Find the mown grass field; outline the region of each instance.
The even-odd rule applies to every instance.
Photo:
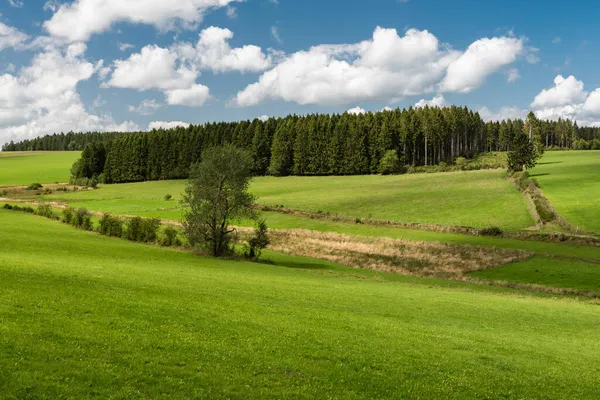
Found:
[[[564,288],[575,289],[597,293],[600,293],[600,260],[597,259],[591,262],[544,257],[535,257],[529,260],[483,271],[471,272],[471,276],[494,281],[503,281],[515,283],[523,283],[532,284],[556,288]]]
[[[28,185],[32,183],[41,183],[68,182],[70,175],[70,169],[72,165],[80,156],[80,152],[0,152],[0,186],[21,185]]]
[[[600,232],[600,151],[572,151],[568,152],[546,152],[545,154],[531,174],[539,182],[543,192],[560,215],[566,219],[573,225],[582,229]]]
[[[315,212],[320,211],[347,216],[414,223],[478,227],[497,226],[507,230],[518,230],[534,224],[528,212],[524,198],[505,178],[502,171],[473,171],[469,172],[406,175],[398,176],[302,177],[273,178],[269,177],[256,178],[252,181],[251,190],[261,204]],[[172,219],[180,219],[179,200],[184,189],[185,181],[160,181],[117,185],[103,185],[96,191],[61,194],[47,197],[52,200],[63,200],[98,211]],[[167,194],[173,195],[173,200],[166,202],[163,197]]]
[[[92,398],[329,398],[352,399],[395,398],[456,399],[475,398],[596,399],[600,368],[599,307],[592,303],[532,295],[507,289],[346,269],[335,264],[268,253],[276,265],[209,259],[183,252],[101,237],[35,216],[1,210],[0,279],[3,283],[0,299],[0,398]]]

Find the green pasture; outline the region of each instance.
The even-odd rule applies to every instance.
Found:
[[[600,232],[600,151],[571,151],[567,152],[546,152],[545,154],[531,174],[540,184],[542,191],[560,215],[566,219],[573,225],[582,229]]]
[[[252,398],[303,398],[360,399],[389,398],[463,399],[467,398],[596,399],[600,368],[600,340],[598,336],[598,306],[593,303],[528,295],[524,292],[460,283],[388,275],[348,269],[329,263],[268,253],[273,265],[198,257],[193,254],[102,237],[35,216],[0,210],[0,250],[0,398]]]
[[[566,288],[592,292],[600,294],[600,260],[590,261],[579,260],[579,261],[545,257],[534,257],[532,259],[498,268],[482,271],[472,272],[471,276],[494,281],[498,280],[515,283],[525,283],[557,288]]]
[[[40,183],[42,184],[60,182],[68,182],[70,175],[70,169],[72,165],[80,156],[80,152],[0,152],[0,186],[23,185],[28,185],[32,183]]]
[[[498,226],[507,230],[517,230],[533,225],[523,197],[505,178],[502,171],[473,171],[468,172],[405,175],[395,176],[289,177],[284,178],[264,177],[256,178],[252,181],[251,190],[261,204],[315,212],[319,211],[353,217],[369,218],[427,224],[456,225],[479,227]],[[170,219],[180,219],[179,200],[184,189],[185,181],[159,181],[116,185],[101,185],[99,190],[55,195],[47,199],[69,201],[78,206],[86,206],[93,210],[128,215],[137,215]],[[170,202],[163,199],[166,193],[174,196]]]

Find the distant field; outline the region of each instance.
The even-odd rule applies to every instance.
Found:
[[[593,262],[578,261],[550,258],[545,258],[535,257],[529,260],[489,270],[473,272],[469,275],[488,280],[496,280],[517,283],[524,283],[533,284],[558,288],[568,288],[600,293],[600,259]]]
[[[600,232],[600,151],[572,151],[568,152],[546,152],[536,168],[532,171],[532,175],[540,184],[543,192],[560,215],[574,225],[584,229]]]
[[[506,289],[345,269],[335,264],[268,253],[276,265],[269,265],[202,258],[191,254],[97,236],[38,217],[0,210],[2,246],[0,254],[0,383],[0,398],[262,398],[309,398],[362,399],[418,397],[429,399],[499,398],[597,399],[597,383],[600,378],[600,341],[598,337],[598,306],[590,303],[530,295]]]
[[[257,178],[252,181],[251,190],[258,198],[259,203],[272,206],[281,205],[290,208],[315,212],[320,211],[347,216],[429,224],[474,226],[472,227],[499,226],[507,230],[517,230],[533,225],[523,197],[510,183],[503,178],[503,173],[498,171],[473,171],[471,172],[382,176]],[[129,215],[153,216],[178,220],[181,216],[178,202],[184,189],[185,181],[160,181],[130,184],[105,185],[96,191],[55,195],[47,198],[70,201],[79,206],[86,206],[93,210]],[[166,193],[172,194],[174,199],[168,202],[163,199]]]
[[[15,185],[28,185],[32,183],[41,183],[68,182],[70,175],[70,169],[72,165],[80,156],[80,152],[0,152],[0,186]]]

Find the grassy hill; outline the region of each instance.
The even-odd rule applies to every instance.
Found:
[[[97,236],[38,217],[0,210],[2,246],[0,254],[0,322],[0,398],[112,397],[117,398],[329,398],[352,399],[395,398],[456,399],[472,398],[597,399],[597,382],[600,377],[600,342],[597,337],[597,304],[525,294],[513,290],[347,269],[335,264],[269,253],[275,264],[269,265],[204,258],[187,253]]]
[[[569,152],[547,152],[531,174],[539,182],[543,192],[560,215],[566,219],[572,224],[586,230],[600,232],[600,151],[571,151]]]
[[[251,190],[258,198],[259,203],[272,206],[279,206],[313,212],[322,211],[346,216],[429,224],[483,227],[496,225],[508,230],[518,230],[533,225],[523,197],[503,176],[503,171],[473,171],[468,172],[405,175],[395,176],[307,177],[292,177],[282,178],[262,177],[253,179]],[[117,185],[104,185],[97,191],[62,194],[47,197],[52,200],[63,200],[95,210],[121,214],[159,217],[167,219],[179,219],[181,215],[178,202],[185,185],[185,181],[160,181]],[[175,198],[168,202],[163,199],[166,193],[172,194]]]
[[[21,185],[28,185],[35,182],[40,183],[68,182],[70,175],[70,169],[72,165],[80,156],[80,152],[0,152],[0,186]]]

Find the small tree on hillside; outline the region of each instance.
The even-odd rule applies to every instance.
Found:
[[[402,168],[401,161],[396,151],[394,150],[387,150],[383,156],[378,167],[378,172],[383,175],[386,175],[400,173]]]
[[[511,148],[511,150],[508,154],[508,164],[509,172],[516,172],[535,167],[539,155],[534,144],[529,139],[525,134],[520,133],[515,136]]]
[[[182,202],[186,209],[183,225],[184,233],[192,246],[197,246],[209,252],[216,257],[222,256],[231,250],[234,229],[229,226],[232,220],[245,217],[254,218],[255,214],[253,209],[254,198],[248,191],[251,176],[250,171],[252,163],[251,158],[246,152],[231,145],[209,149],[202,154],[202,161],[192,166],[189,179]]]
[[[266,223],[264,219],[260,219],[258,223],[253,235],[248,242],[248,249],[246,255],[248,258],[255,259],[259,259],[261,255],[263,250],[270,244],[270,239],[268,233],[268,228]]]

